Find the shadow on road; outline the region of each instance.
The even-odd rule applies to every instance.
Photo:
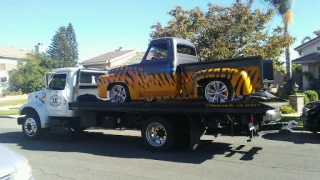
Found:
[[[282,141],[291,142],[297,144],[320,144],[320,133],[316,134],[303,131],[299,132],[293,131],[295,132],[278,132],[280,131],[273,133],[269,133],[262,136],[264,138],[270,140]]]
[[[231,144],[223,143],[214,143],[211,141],[201,141],[202,145],[195,151],[187,151],[184,149],[161,153],[151,152],[143,148],[140,137],[134,136],[108,135],[100,133],[89,133],[84,136],[85,137],[77,138],[73,136],[59,135],[51,135],[43,137],[41,140],[26,140],[21,132],[9,132],[0,134],[0,143],[15,143],[23,149],[30,150],[45,151],[68,152],[78,152],[104,156],[123,158],[134,158],[149,159],[183,163],[200,164],[207,160],[215,158],[215,155],[225,155],[225,157],[231,157],[236,154],[240,154],[243,156],[239,159],[244,161],[253,160],[255,154],[263,148],[254,147],[247,151],[240,150],[246,146],[242,145],[236,148],[232,148]]]

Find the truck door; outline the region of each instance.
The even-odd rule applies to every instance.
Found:
[[[48,74],[46,80],[47,78],[46,98],[46,106],[50,116],[67,116],[68,109],[68,105],[67,92],[68,91],[67,86],[68,83],[67,80],[68,75],[67,72],[58,72],[60,73]]]
[[[148,88],[140,88],[140,92],[142,96],[147,95],[162,96],[160,95],[169,95],[173,92],[170,92],[170,85],[169,81],[170,77],[170,73],[172,72],[172,59],[171,52],[169,46],[169,41],[162,40],[152,44],[149,47],[148,52],[141,63],[145,73],[146,73],[147,77],[142,79],[142,83]]]

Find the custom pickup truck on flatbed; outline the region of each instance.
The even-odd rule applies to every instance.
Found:
[[[272,66],[272,62],[264,60],[260,56],[252,57],[245,57],[203,62],[199,62],[196,51],[195,46],[187,40],[173,37],[152,40],[142,60],[139,64],[135,64],[123,66],[111,69],[107,74],[99,78],[98,83],[99,97],[111,99],[112,102],[121,103],[138,100],[154,101],[158,99],[175,99],[179,98],[198,99],[203,99],[211,103],[218,103],[235,101],[235,97],[242,97],[247,96],[253,93],[258,89],[263,87],[263,80],[268,79],[273,79],[273,73],[267,73],[273,71]]]
[[[105,129],[129,129],[140,130],[144,144],[148,149],[156,151],[165,151],[177,145],[186,145],[194,150],[200,143],[200,138],[208,128],[215,134],[225,133],[232,135],[236,133],[252,137],[257,136],[263,122],[263,117],[267,111],[275,108],[259,102],[251,102],[249,97],[246,102],[214,102],[207,102],[200,99],[168,99],[159,97],[169,92],[171,88],[180,89],[184,95],[196,97],[197,91],[194,87],[201,82],[212,82],[213,88],[218,81],[228,86],[228,81],[234,85],[236,94],[249,94],[256,88],[260,87],[263,76],[264,62],[261,57],[245,58],[222,61],[181,64],[189,59],[189,56],[179,55],[179,62],[175,59],[172,63],[181,65],[171,66],[168,61],[146,62],[145,67],[140,64],[148,73],[143,74],[136,65],[123,67],[109,71],[84,68],[65,68],[55,69],[50,72],[46,73],[46,89],[29,94],[28,103],[19,108],[21,117],[17,118],[17,123],[22,126],[23,134],[29,139],[37,139],[46,133],[82,133],[86,128],[101,127]],[[132,99],[139,99],[136,93],[140,93],[141,88],[145,80],[145,94],[148,90],[148,84],[150,88],[150,93],[157,96],[145,96],[151,98],[159,98],[158,102],[150,103],[143,101],[135,101],[128,103],[114,103],[120,102],[123,95],[120,90],[115,99],[104,98],[109,85],[113,82],[118,86],[113,90],[132,88],[130,94]],[[159,93],[157,95],[151,92],[158,92],[158,85],[168,85],[163,89],[163,94]],[[152,75],[156,71],[163,71],[169,73]],[[151,86],[149,80],[156,80],[156,85]],[[169,44],[173,42],[161,39],[159,43],[165,42]],[[198,72],[198,76],[194,73],[189,77],[187,72]],[[180,69],[171,71],[172,67]],[[138,85],[137,91],[132,90]],[[228,93],[234,90],[228,89]],[[188,41],[183,41],[185,45]],[[176,48],[171,48],[170,52]],[[134,79],[139,81],[134,83]],[[150,46],[154,45],[153,41]]]

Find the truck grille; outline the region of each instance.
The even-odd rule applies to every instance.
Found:
[[[12,175],[11,174],[1,177],[0,176],[0,180],[12,180]]]

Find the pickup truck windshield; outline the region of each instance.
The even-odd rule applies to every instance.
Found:
[[[152,45],[152,47],[151,47],[149,52],[148,53],[146,60],[164,59],[166,59],[168,54],[168,47],[167,43],[160,43]]]

